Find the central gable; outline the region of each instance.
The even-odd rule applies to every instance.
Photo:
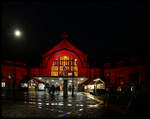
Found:
[[[57,51],[64,50],[62,49],[67,49],[71,51],[75,52],[80,56],[86,58],[87,58],[87,54],[84,53],[77,48],[73,45],[67,40],[65,40],[65,39],[61,41],[51,49],[45,53],[43,54],[43,58],[48,56],[52,54]]]

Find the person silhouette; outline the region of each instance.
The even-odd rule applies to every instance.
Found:
[[[54,96],[55,90],[55,86],[53,84],[51,88],[52,89],[52,93]]]
[[[58,85],[56,88],[57,93],[58,95],[60,91],[60,87]]]

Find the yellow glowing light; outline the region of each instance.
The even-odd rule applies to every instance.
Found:
[[[17,30],[14,32],[15,36],[20,37],[21,36],[21,32],[18,30]]]
[[[121,92],[122,90],[120,86],[119,88],[118,86],[117,91]]]
[[[61,76],[59,79],[60,80],[62,80]]]
[[[94,89],[94,85],[88,85],[88,88],[93,89]]]
[[[87,89],[87,86],[85,86],[84,89]]]
[[[40,80],[43,78],[39,77],[39,81]]]
[[[94,104],[96,105],[87,105],[87,107],[91,108],[95,108],[99,106],[99,104]]]
[[[79,79],[82,80],[84,80],[84,78]]]
[[[5,82],[2,82],[1,85],[1,87],[5,87]]]

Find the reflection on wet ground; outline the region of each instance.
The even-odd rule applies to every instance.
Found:
[[[36,108],[44,110],[48,110],[52,112],[57,112],[62,113],[56,116],[61,117],[68,115],[75,116],[79,116],[84,115],[81,113],[88,111],[93,111],[93,108],[99,108],[103,106],[103,105],[100,104],[100,102],[95,101],[93,96],[91,101],[91,97],[88,96],[90,95],[85,96],[85,95],[81,93],[77,93],[74,97],[70,96],[66,99],[63,98],[63,92],[61,92],[58,94],[53,95],[53,96],[48,94],[47,92],[43,91],[33,91],[28,93],[28,96],[26,96],[27,94],[26,92],[24,96],[29,98],[25,98],[25,99],[24,103],[27,104],[33,108]]]
[[[73,98],[70,94],[66,100],[63,96],[63,92],[58,93],[60,94],[51,95],[45,91],[31,91],[27,92],[24,92],[24,96],[23,100],[20,101],[23,106],[26,107],[30,108],[33,110],[41,110],[46,112],[47,115],[48,113],[52,116],[51,117],[72,117],[86,117],[91,115],[93,118],[92,114],[93,115],[97,117],[99,114],[100,113],[95,113],[100,109],[101,111],[104,106],[102,103],[103,102],[102,100],[98,102],[93,96],[91,99],[90,95],[86,95],[83,93],[76,93],[76,94]],[[30,117],[34,117],[33,115]],[[16,104],[17,106],[17,103]]]

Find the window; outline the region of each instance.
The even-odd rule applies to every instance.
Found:
[[[1,82],[1,87],[5,87],[5,82]]]
[[[52,66],[51,71],[51,76],[58,76],[58,60],[57,59],[53,62]]]
[[[62,56],[60,57],[53,62],[51,69],[51,76],[60,76],[58,75],[63,76],[68,76],[68,72],[74,72],[74,76],[78,76],[78,73],[77,60],[74,60],[68,56]]]

